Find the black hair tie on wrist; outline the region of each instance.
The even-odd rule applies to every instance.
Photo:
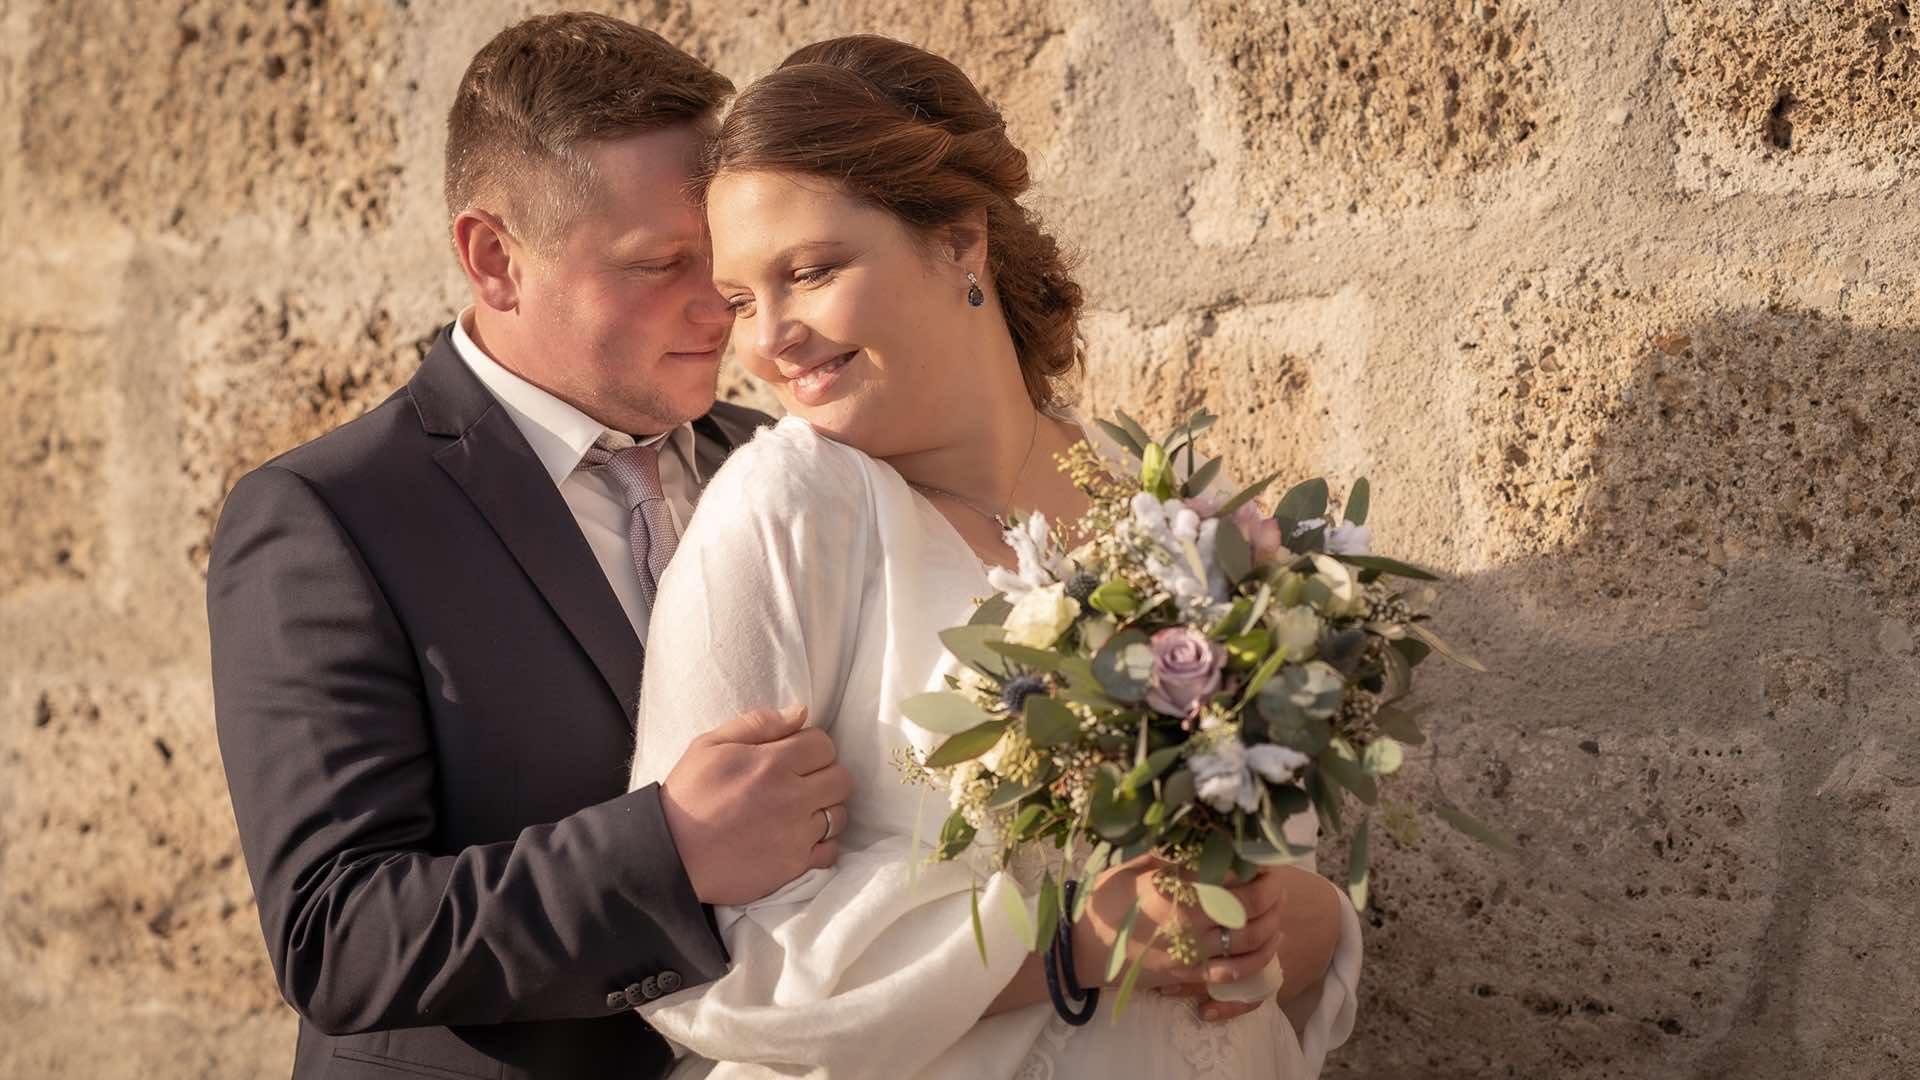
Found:
[[[1098,1007],[1099,989],[1083,989],[1077,981],[1072,939],[1072,916],[1076,883],[1070,881],[1065,884],[1062,916],[1057,921],[1054,939],[1049,945],[1044,958],[1045,975],[1051,1001],[1058,1015],[1070,1025],[1083,1026],[1091,1020]],[[1061,985],[1064,979],[1066,989],[1064,993]]]

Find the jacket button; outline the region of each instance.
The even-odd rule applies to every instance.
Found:
[[[649,976],[640,983],[645,1000],[650,1001],[657,999],[660,995],[660,990],[655,977]]]
[[[669,969],[661,973],[657,978],[659,990],[664,995],[671,995],[683,987],[683,979],[677,971]]]
[[[609,1010],[618,1010],[630,1007],[627,994],[622,991],[615,991],[607,995],[606,1006]]]
[[[636,1008],[646,1000],[651,1000],[644,992],[642,984],[634,983],[626,987],[623,994],[627,1007]]]

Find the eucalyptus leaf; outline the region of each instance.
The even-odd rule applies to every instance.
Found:
[[[1022,710],[1028,739],[1037,747],[1050,747],[1067,744],[1077,739],[1081,732],[1080,719],[1058,700],[1038,695],[1027,698]]]
[[[1118,843],[1126,842],[1139,827],[1146,807],[1141,799],[1128,797],[1121,787],[1121,775],[1112,764],[1104,764],[1095,772],[1088,807],[1089,822],[1095,833],[1104,839]]]
[[[1305,778],[1305,785],[1311,800],[1320,817],[1324,832],[1334,834],[1342,833],[1342,789],[1327,782],[1321,772],[1315,770],[1308,773]]]
[[[990,639],[982,642],[986,648],[999,655],[1012,660],[1028,669],[1044,672],[1052,672],[1058,670],[1064,658],[1057,652],[1001,640]]]
[[[1018,803],[1027,796],[1037,791],[1044,785],[1039,781],[1020,782],[1009,780],[1001,783],[988,798],[985,808],[992,810],[1001,809]]]
[[[1310,756],[1317,756],[1326,749],[1333,736],[1331,724],[1328,720],[1307,715],[1283,693],[1263,694],[1259,697],[1258,712],[1265,721],[1265,729],[1268,740],[1279,745]]]
[[[1435,651],[1450,660],[1478,673],[1485,673],[1488,669],[1479,662],[1466,654],[1455,650],[1441,639],[1423,623],[1410,623],[1410,630]]]
[[[1058,674],[1065,678],[1069,687],[1083,692],[1105,694],[1093,671],[1091,659],[1081,656],[1067,656],[1061,658],[1057,670]]]
[[[1490,847],[1506,852],[1517,851],[1517,846],[1513,840],[1458,808],[1443,802],[1435,809],[1439,816],[1454,829]]]
[[[1136,792],[1156,778],[1178,759],[1183,749],[1182,745],[1174,745],[1152,752],[1142,761],[1137,764],[1122,777],[1121,784],[1125,791]]]
[[[1046,808],[1038,805],[1029,805],[1018,814],[1010,831],[1012,838],[1017,841],[1025,838],[1028,833],[1044,818],[1047,812]]]
[[[1153,669],[1153,656],[1148,637],[1138,629],[1128,628],[1115,634],[1095,656],[1092,663],[1093,674],[1104,691],[1116,701],[1129,704],[1143,700],[1147,694]]]
[[[1131,932],[1139,914],[1141,901],[1137,896],[1117,930],[1117,935],[1108,961],[1105,982],[1110,983],[1119,976],[1127,961],[1127,947],[1131,940]]]
[[[1362,476],[1354,482],[1345,505],[1343,516],[1345,521],[1354,525],[1365,525],[1370,505],[1370,485],[1368,480]]]
[[[940,840],[935,857],[940,860],[951,860],[967,848],[975,837],[976,831],[959,812],[955,811],[944,823],[941,831]]]
[[[1245,909],[1239,899],[1223,886],[1196,881],[1193,885],[1202,909],[1208,917],[1221,926],[1230,929],[1239,929],[1245,926],[1247,917]]]
[[[983,965],[989,964],[986,942],[982,920],[980,915],[978,882],[974,881],[971,886],[971,917],[972,927]]]
[[[1245,537],[1233,523],[1223,520],[1217,523],[1215,547],[1215,561],[1228,578],[1229,582],[1236,584],[1245,579],[1252,571],[1252,551]]]
[[[1404,744],[1417,746],[1425,743],[1426,739],[1415,718],[1423,708],[1403,709],[1392,706],[1383,706],[1375,715],[1375,726],[1384,734]]]
[[[1369,878],[1369,846],[1368,821],[1363,819],[1350,843],[1347,875],[1348,879],[1347,890],[1356,911],[1364,911],[1367,906]]]
[[[968,625],[984,625],[1001,626],[1013,608],[1012,602],[1002,595],[995,595],[981,602],[970,618]]]
[[[1142,450],[1150,443],[1154,441],[1147,433],[1140,423],[1123,411],[1116,410],[1116,416],[1120,425]]]
[[[1208,834],[1202,848],[1196,871],[1196,877],[1200,882],[1216,885],[1223,885],[1234,859],[1234,845],[1232,837],[1225,831],[1216,829]]]
[[[900,711],[909,721],[930,732],[946,735],[956,735],[995,719],[963,694],[950,692],[934,692],[914,695],[900,702]]]
[[[1230,498],[1215,514],[1220,517],[1229,517],[1242,506],[1259,497],[1271,484],[1278,477],[1279,473],[1273,473],[1247,486]]]
[[[941,631],[938,637],[956,659],[997,680],[1004,680],[1008,673],[1008,665],[1004,659],[985,645],[989,641],[1004,640],[1006,630],[998,625],[971,624]]]
[[[1391,648],[1380,650],[1382,685],[1378,695],[1383,705],[1404,698],[1412,690],[1412,668],[1403,653]]]
[[[1423,641],[1410,637],[1406,637],[1399,640],[1392,641],[1389,646],[1404,657],[1411,666],[1416,667],[1433,651],[1431,647]]]
[[[1324,518],[1329,498],[1329,488],[1324,478],[1315,478],[1294,486],[1281,499],[1276,507],[1274,516],[1300,522],[1315,518]]]
[[[1120,425],[1105,420],[1095,419],[1095,424],[1108,435],[1122,448],[1137,458],[1143,456],[1144,446],[1133,434]]]
[[[1177,808],[1193,803],[1197,797],[1197,783],[1191,771],[1182,767],[1170,773],[1161,787],[1161,800],[1170,806]]]
[[[931,768],[948,767],[977,758],[993,747],[1010,724],[1009,720],[994,720],[953,736],[930,754],[924,763]]]
[[[1347,564],[1395,576],[1427,581],[1437,581],[1442,579],[1438,575],[1416,566],[1383,556],[1365,555],[1338,555],[1334,557]]]
[[[1206,462],[1189,477],[1183,486],[1183,490],[1186,496],[1191,497],[1204,493],[1219,474],[1224,460],[1217,457]]]
[[[1058,923],[1061,899],[1050,869],[1044,873],[1036,904],[1036,925],[1034,951],[1042,951],[1051,943]]]
[[[1119,986],[1116,995],[1113,1017],[1116,1021],[1122,1014],[1130,1001],[1147,954],[1147,950],[1143,950],[1133,960]]]
[[[1019,940],[1026,944],[1029,951],[1037,951],[1034,935],[1034,926],[1026,908],[1026,903],[1017,888],[1006,888],[1001,891],[1002,900],[1011,926]]]
[[[1365,804],[1372,805],[1378,801],[1378,791],[1373,777],[1366,773],[1352,755],[1352,751],[1343,741],[1336,739],[1331,746],[1315,760],[1320,773],[1351,792]]]
[[[1245,705],[1263,692],[1273,676],[1287,659],[1288,650],[1283,646],[1270,654],[1249,680],[1241,695],[1241,706]]]

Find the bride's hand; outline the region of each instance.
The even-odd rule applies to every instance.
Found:
[[[1127,916],[1137,900],[1140,909],[1130,928],[1126,950],[1128,966],[1144,954],[1138,986],[1146,989],[1205,979],[1204,967],[1185,963],[1167,950],[1176,934],[1197,945],[1202,957],[1209,955],[1205,942],[1217,939],[1219,926],[1194,905],[1183,905],[1163,894],[1153,879],[1161,871],[1180,872],[1171,864],[1149,853],[1105,871],[1095,879],[1085,917],[1074,925],[1074,953],[1076,976],[1082,986],[1099,986],[1118,982],[1125,972],[1108,980],[1109,963]],[[1236,894],[1249,886],[1235,887]]]

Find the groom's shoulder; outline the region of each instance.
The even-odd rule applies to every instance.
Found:
[[[408,472],[410,465],[425,461],[432,442],[423,429],[411,400],[410,387],[403,385],[373,409],[261,464],[258,470],[277,469],[292,472],[323,489]]]

